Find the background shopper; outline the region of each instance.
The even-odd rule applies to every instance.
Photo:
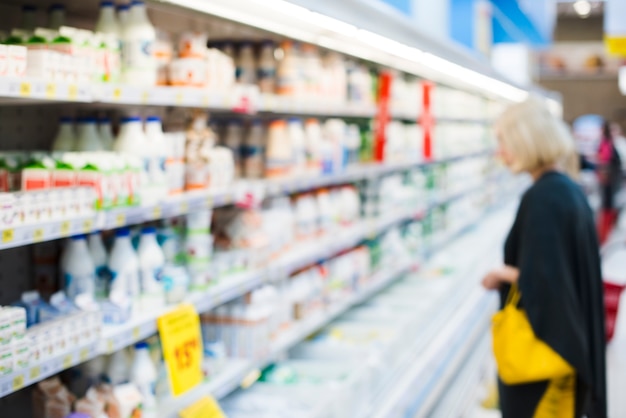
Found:
[[[564,379],[509,385],[499,382],[500,402],[504,418],[557,417],[606,417],[605,346],[605,334],[602,284],[598,243],[592,212],[580,187],[570,178],[576,171],[564,163],[576,154],[573,141],[564,123],[554,117],[539,99],[531,99],[523,103],[512,106],[502,115],[496,126],[501,157],[512,171],[529,173],[535,181],[523,196],[513,225],[505,244],[504,255],[505,265],[489,273],[482,282],[487,289],[499,290],[504,304],[512,283],[518,284],[522,297],[519,307],[524,309],[536,337],[545,342],[574,368],[575,374]]]
[[[599,218],[599,229],[600,241],[603,242],[608,238],[613,225],[617,219],[616,196],[620,189],[622,184],[622,162],[618,151],[616,147],[612,125],[607,120],[603,126],[602,138],[598,150],[598,177],[601,188],[602,202],[602,209]]]

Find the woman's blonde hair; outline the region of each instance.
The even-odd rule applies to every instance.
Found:
[[[505,147],[511,154],[514,161],[511,169],[515,172],[531,172],[555,166],[573,178],[577,178],[579,169],[577,152],[574,141],[564,121],[554,116],[547,107],[544,100],[536,97],[530,97],[526,101],[512,105],[502,114],[496,123],[495,128],[496,134]]]

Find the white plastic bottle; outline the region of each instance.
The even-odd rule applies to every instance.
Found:
[[[158,375],[157,370],[150,356],[148,344],[144,342],[140,342],[135,345],[135,351],[133,360],[130,371],[130,380],[139,390],[142,396],[142,418],[156,418],[157,412],[156,386]]]
[[[149,181],[157,198],[165,197],[168,193],[168,181],[166,164],[168,155],[168,148],[163,131],[161,119],[156,116],[150,116],[146,118],[145,132],[145,136],[148,144],[147,149],[149,156]]]
[[[137,117],[127,117],[122,119],[120,131],[114,143],[114,151],[132,156],[141,160],[141,169],[139,181],[139,195],[142,202],[150,203],[153,198],[153,194],[150,186],[150,160],[149,145],[143,130],[141,118]]]
[[[154,295],[162,298],[164,290],[161,281],[161,275],[165,262],[165,257],[163,252],[156,239],[156,229],[153,227],[145,227],[142,231],[137,251],[138,255],[141,275],[141,292],[145,295]]]
[[[109,358],[108,365],[105,374],[110,384],[115,385],[125,384],[129,382],[129,363],[127,349],[122,349],[112,354]]]
[[[251,42],[245,42],[241,44],[237,61],[237,81],[243,84],[255,84],[257,79],[256,76],[256,65],[253,46]]]
[[[307,162],[306,149],[306,142],[304,128],[302,122],[299,118],[290,118],[288,124],[288,134],[292,145],[293,157],[292,175],[305,175]]]
[[[119,4],[116,8],[117,12],[117,16],[118,28],[119,35],[121,38],[121,33],[123,26],[127,23],[129,15],[130,9],[129,5],[124,3],[123,4]]]
[[[68,152],[74,150],[76,146],[76,135],[74,129],[74,120],[69,117],[62,117],[59,121],[59,125],[57,133],[52,146],[52,151],[63,151]]]
[[[109,118],[100,118],[98,124],[98,131],[101,143],[105,151],[112,151],[114,146],[115,139],[113,135],[112,129],[111,122]]]
[[[155,29],[148,19],[146,7],[143,1],[138,0],[134,0],[131,4],[128,18],[122,27],[121,34],[122,56],[122,80],[126,83],[136,85],[156,85],[157,79],[157,61],[153,54],[153,46],[156,39],[156,33]]]
[[[274,94],[276,87],[276,61],[274,53],[275,53],[275,45],[273,41],[264,41],[261,46],[261,50],[259,56],[257,68],[257,77],[259,86],[261,93]]]
[[[65,5],[56,3],[51,5],[49,9],[49,22],[48,27],[57,31],[60,27],[65,25],[65,18],[66,16]]]
[[[120,29],[116,15],[115,9],[115,5],[113,1],[102,1],[100,4],[100,10],[97,22],[96,21],[95,32],[107,34],[112,34],[118,37],[120,36]],[[129,6],[123,6],[127,8]]]
[[[108,257],[107,252],[102,240],[101,234],[98,232],[91,233],[88,238],[88,246],[90,255],[95,267],[96,277],[95,295],[99,299],[106,297],[107,291],[107,282],[108,278],[107,269],[107,259]]]
[[[99,136],[97,126],[97,120],[94,118],[82,118],[78,120],[77,129],[77,138],[75,150],[80,152],[91,151],[102,151],[104,149]]]
[[[111,282],[109,286],[109,299],[113,302],[121,306],[126,307],[139,295],[140,291],[139,262],[137,255],[132,245],[130,237],[130,231],[127,227],[116,230],[116,238],[109,257],[108,265],[108,269],[111,276]]]
[[[93,300],[95,292],[95,267],[88,248],[86,238],[83,234],[71,238],[67,243],[61,258],[61,273],[64,284],[65,292],[69,299],[74,300],[80,295],[85,295]]]

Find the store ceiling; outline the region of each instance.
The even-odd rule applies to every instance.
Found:
[[[604,11],[604,1],[583,1],[583,3],[588,3],[590,8],[589,14],[583,17],[581,17],[577,11],[576,3],[580,3],[580,1],[572,1],[569,0],[565,1],[557,1],[557,14],[558,18],[578,18],[598,17],[603,15]],[[583,9],[587,6],[583,6],[582,5]]]

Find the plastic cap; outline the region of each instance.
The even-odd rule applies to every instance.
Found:
[[[93,124],[97,123],[97,119],[92,117],[82,117],[78,119],[78,123],[85,124]]]
[[[127,4],[121,4],[117,6],[117,11],[128,11],[129,7],[129,5]]]
[[[140,0],[133,0],[131,3],[131,7],[136,6],[143,6],[145,4],[144,1]]]
[[[74,122],[74,118],[66,116],[59,118],[59,123],[72,123]]]
[[[260,120],[254,120],[252,123],[253,126],[262,126],[263,124],[264,123]]]
[[[57,3],[53,3],[55,4],[51,4],[49,8],[49,11],[60,10],[65,10],[65,6],[63,4]]]
[[[101,1],[100,3],[100,7],[114,7],[115,5],[113,1]]]
[[[134,116],[132,117],[126,117],[122,118],[121,123],[128,123],[137,122],[141,122],[141,118],[139,117]]]
[[[158,116],[149,116],[146,118],[146,122],[161,122],[161,118]]]
[[[294,117],[289,118],[289,123],[300,123],[302,122],[300,118]]]
[[[144,349],[148,349],[149,347],[147,343],[145,342],[140,342],[135,344],[135,349],[137,350]]]
[[[115,233],[116,237],[129,237],[130,235],[130,229],[128,228],[121,228],[117,230],[116,231]]]
[[[84,240],[86,239],[86,235],[82,234],[78,235],[76,235],[71,238],[71,239],[75,241]]]
[[[98,121],[100,123],[110,123],[111,121],[111,119],[107,117],[101,117],[103,118],[99,118]]]
[[[156,228],[154,227],[144,227],[142,230],[142,234],[156,234]]]

